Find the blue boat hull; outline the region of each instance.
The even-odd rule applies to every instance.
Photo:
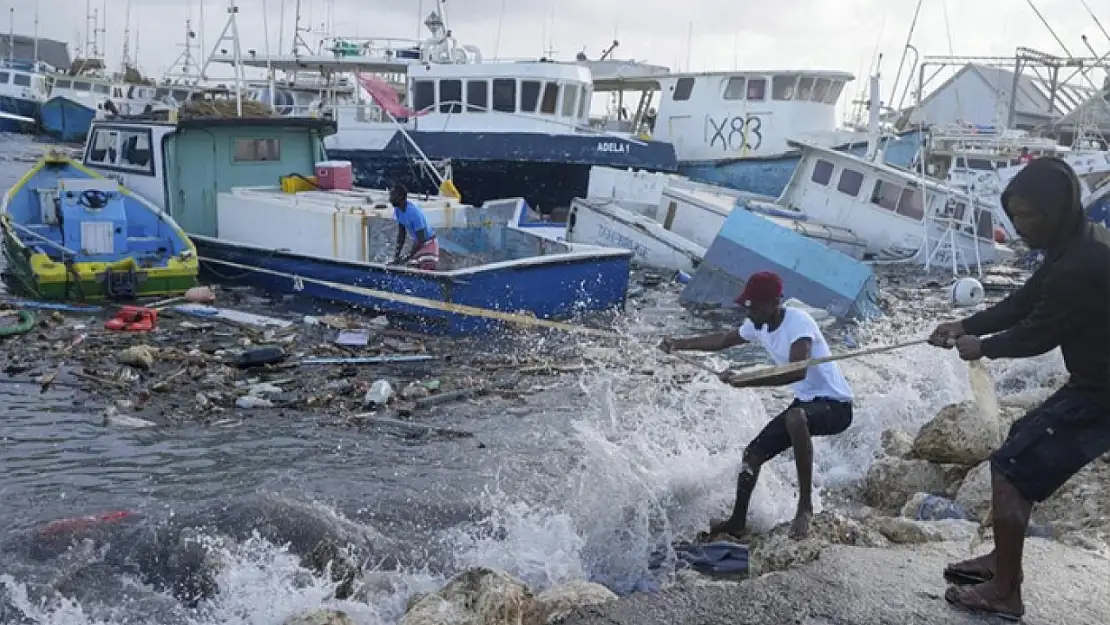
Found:
[[[479,205],[489,200],[507,197],[524,197],[530,205],[545,214],[570,205],[572,199],[586,195],[590,167],[596,165],[676,173],[678,165],[673,146],[668,143],[639,141],[635,143],[618,138],[594,135],[553,135],[533,133],[474,133],[415,131],[408,133],[430,160],[451,159],[455,184],[468,204]],[[396,183],[404,184],[412,191],[438,194],[438,185],[414,161],[419,156],[399,131],[381,150],[328,148],[328,158],[352,162],[356,183],[361,186],[379,188]]]
[[[800,159],[800,153],[790,153],[771,158],[706,161],[684,161],[679,163],[678,169],[679,173],[693,180],[778,198],[788,183]],[[920,144],[920,132],[911,131],[887,142],[884,148],[884,156],[887,163],[904,168],[909,166]],[[858,155],[866,153],[866,143],[853,143],[839,146],[835,149]]]
[[[379,311],[395,318],[403,328],[447,336],[495,330],[503,327],[503,321],[452,312],[344,289],[334,284],[417,297],[435,301],[507,312],[527,311],[542,319],[568,319],[584,312],[623,308],[629,277],[631,253],[598,257],[574,258],[527,266],[515,265],[478,270],[460,275],[432,274],[390,267],[325,259],[228,243],[205,237],[194,236],[203,269],[222,281],[250,285],[273,293],[292,294]]]
[[[2,112],[38,120],[40,116],[41,104],[37,101],[0,95],[0,112]],[[15,133],[29,133],[34,131],[36,123],[28,123],[6,118],[0,116],[0,132]]]
[[[681,294],[680,300],[683,304],[709,308],[735,307],[734,300],[741,292],[749,276],[757,271],[774,271],[783,278],[785,297],[798,299],[808,305],[826,310],[835,317],[868,319],[880,316],[877,281],[871,267],[829,247],[745,210],[733,210],[706,252],[702,263]]]
[[[53,97],[42,105],[40,117],[43,130],[48,135],[65,142],[78,142],[83,141],[87,134],[96,113],[93,109],[63,97]]]

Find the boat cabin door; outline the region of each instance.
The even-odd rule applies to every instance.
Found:
[[[217,236],[217,168],[218,157],[215,137],[208,131],[195,131],[173,134],[167,155],[171,158],[166,168],[172,216],[187,234],[213,237]]]

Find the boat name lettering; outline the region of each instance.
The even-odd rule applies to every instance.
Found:
[[[633,251],[634,255],[642,258],[646,258],[648,254],[648,250],[644,245],[636,243],[634,240],[602,224],[598,224],[598,235],[601,239],[623,248]]]
[[[628,153],[630,149],[628,143],[600,141],[597,145],[596,151],[600,152],[615,153]]]
[[[758,116],[749,114],[743,116],[739,115],[721,118],[717,120],[710,116],[706,116],[706,139],[710,148],[719,144],[724,152],[735,152],[747,150],[759,150],[762,144],[762,119]]]
[[[301,277],[294,275],[293,278],[293,285],[292,287],[294,292],[299,292],[304,290],[304,283]]]

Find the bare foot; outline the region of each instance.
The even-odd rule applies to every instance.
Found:
[[[945,599],[952,605],[969,612],[1000,617],[1007,620],[1017,621],[1024,615],[1024,609],[1020,589],[1010,592],[1004,592],[996,586],[993,580],[985,583],[971,586],[950,586],[945,594]]]
[[[795,518],[792,523],[788,534],[791,539],[798,540],[802,539],[808,536],[810,523],[812,512],[807,510],[799,510]]]

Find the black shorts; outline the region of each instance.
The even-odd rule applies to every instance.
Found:
[[[851,425],[853,418],[852,403],[818,397],[810,401],[794,400],[785,410],[770,421],[748,446],[747,452],[758,457],[764,463],[793,446],[786,424],[786,414],[796,408],[801,408],[806,414],[809,432],[813,436],[826,436],[838,434],[844,431]]]
[[[1074,475],[1092,461],[1110,451],[1110,405],[1105,397],[1092,392],[1065,386],[1013,424],[1005,442],[991,457],[992,467],[999,472],[1030,502],[1041,502],[1048,498]]]

